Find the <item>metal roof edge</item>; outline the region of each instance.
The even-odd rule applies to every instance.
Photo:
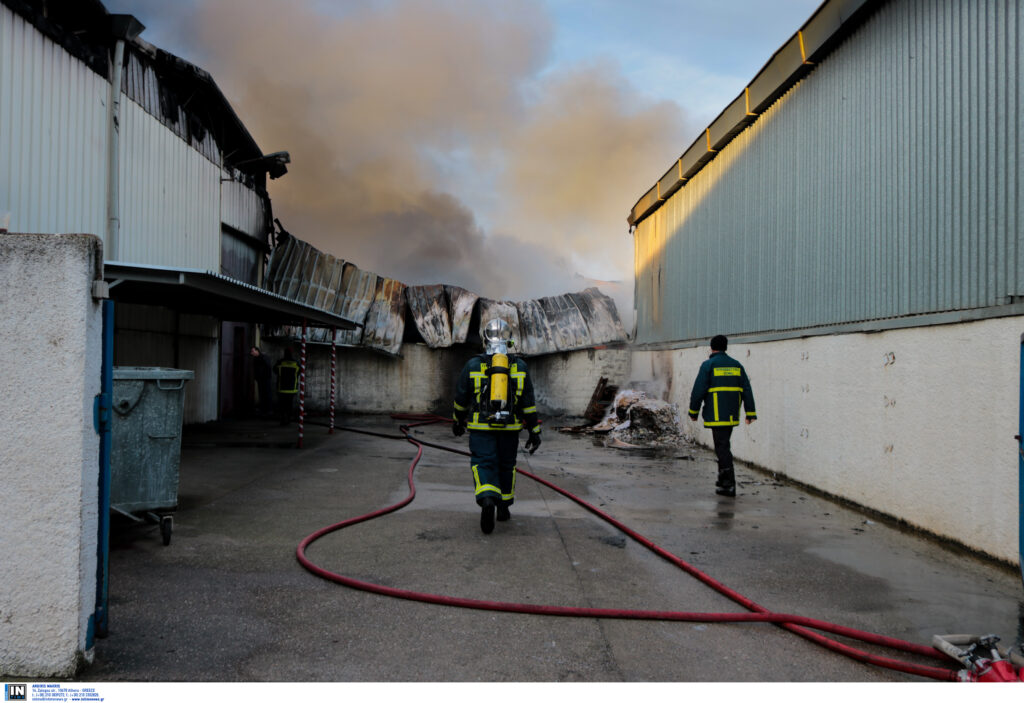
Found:
[[[974,322],[1007,317],[1024,317],[1024,303],[1010,303],[986,307],[925,313],[871,320],[819,325],[809,327],[744,333],[727,334],[730,346],[825,336],[856,334],[871,334],[922,327],[930,327]],[[629,345],[633,351],[665,351],[706,346],[710,337],[703,338],[660,342],[634,342]]]
[[[113,283],[121,280],[186,286],[190,288],[237,299],[239,291],[244,291],[243,295],[251,298],[253,303],[261,300],[273,303],[272,307],[293,316],[307,319],[311,324],[346,329],[356,329],[360,323],[316,307],[218,273],[207,270],[116,262],[104,262],[104,278]]]
[[[244,148],[250,150],[241,161],[262,157],[262,150],[221,89],[212,75],[205,69],[177,55],[137,38],[133,43],[149,57],[156,70],[162,69],[175,74],[178,79],[186,83],[192,83],[200,90],[205,89],[207,99],[211,101],[215,107],[231,124]],[[222,159],[225,166],[232,167],[233,163],[239,161],[237,151],[228,153],[226,149]],[[155,49],[155,56],[150,53]],[[213,125],[207,127],[212,130]]]
[[[109,35],[103,28],[110,14],[100,0],[82,0],[75,6],[68,2],[49,9],[51,14],[44,14],[38,3],[25,0],[0,0],[0,4],[7,7],[34,27],[38,31],[73,56],[85,63],[91,70],[109,81],[107,55],[110,43]],[[69,6],[74,8],[72,14],[77,13],[79,22],[72,26],[65,26],[64,20],[69,17]],[[96,18],[96,22],[85,22],[84,16],[91,14]]]
[[[889,0],[824,0],[805,23],[774,53],[739,95],[724,108],[657,182],[636,201],[627,218],[630,229],[658,209],[668,196],[680,189],[724,147],[751,124],[788,89],[801,79],[851,31],[863,22],[870,10]],[[671,175],[673,168],[679,172],[674,180]]]

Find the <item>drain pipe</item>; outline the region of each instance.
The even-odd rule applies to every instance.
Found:
[[[1022,585],[1024,585],[1024,333],[1021,338],[1020,394],[1018,434],[1016,438],[1018,442],[1018,507],[1019,529],[1019,554]],[[1022,638],[1024,638],[1024,614],[1022,614],[1021,626],[1022,630]],[[1024,604],[1021,609],[1024,610]]]
[[[110,74],[110,94],[108,102],[108,130],[107,187],[107,224],[105,241],[106,261],[119,261],[119,226],[120,222],[119,197],[119,144],[121,89],[125,48],[125,42],[133,40],[146,28],[134,16],[125,14],[112,14],[110,18],[111,33],[115,40],[113,59]]]

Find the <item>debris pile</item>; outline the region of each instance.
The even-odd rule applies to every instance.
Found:
[[[639,398],[630,397],[616,400],[614,404],[616,418],[621,411],[626,419],[611,429],[605,442],[606,446],[625,448],[673,447],[689,442],[681,433],[678,407],[662,400],[647,398],[641,392]]]
[[[658,399],[648,398],[643,391],[626,389],[616,393],[613,400],[607,404],[606,412],[600,422],[590,426],[577,428],[562,428],[562,431],[606,434],[605,446],[624,449],[642,449],[656,447],[673,447],[690,443],[680,431],[680,418],[677,406]]]

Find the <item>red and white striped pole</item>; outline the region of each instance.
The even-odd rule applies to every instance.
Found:
[[[299,426],[298,448],[302,448],[303,444],[305,411],[304,407],[305,395],[306,359],[307,324],[305,318],[303,321],[301,342],[300,365],[299,396]]]
[[[329,434],[333,434],[334,430],[335,409],[336,389],[336,328],[331,327],[332,344],[331,349],[331,378],[330,385]]]

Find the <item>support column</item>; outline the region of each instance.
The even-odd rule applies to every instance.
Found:
[[[303,444],[305,409],[306,349],[307,339],[307,323],[304,318],[302,328],[300,359],[299,396],[298,448],[302,448]]]
[[[331,348],[331,376],[329,418],[329,434],[333,434],[334,429],[336,391],[336,328],[331,327],[331,337],[332,341]]]

